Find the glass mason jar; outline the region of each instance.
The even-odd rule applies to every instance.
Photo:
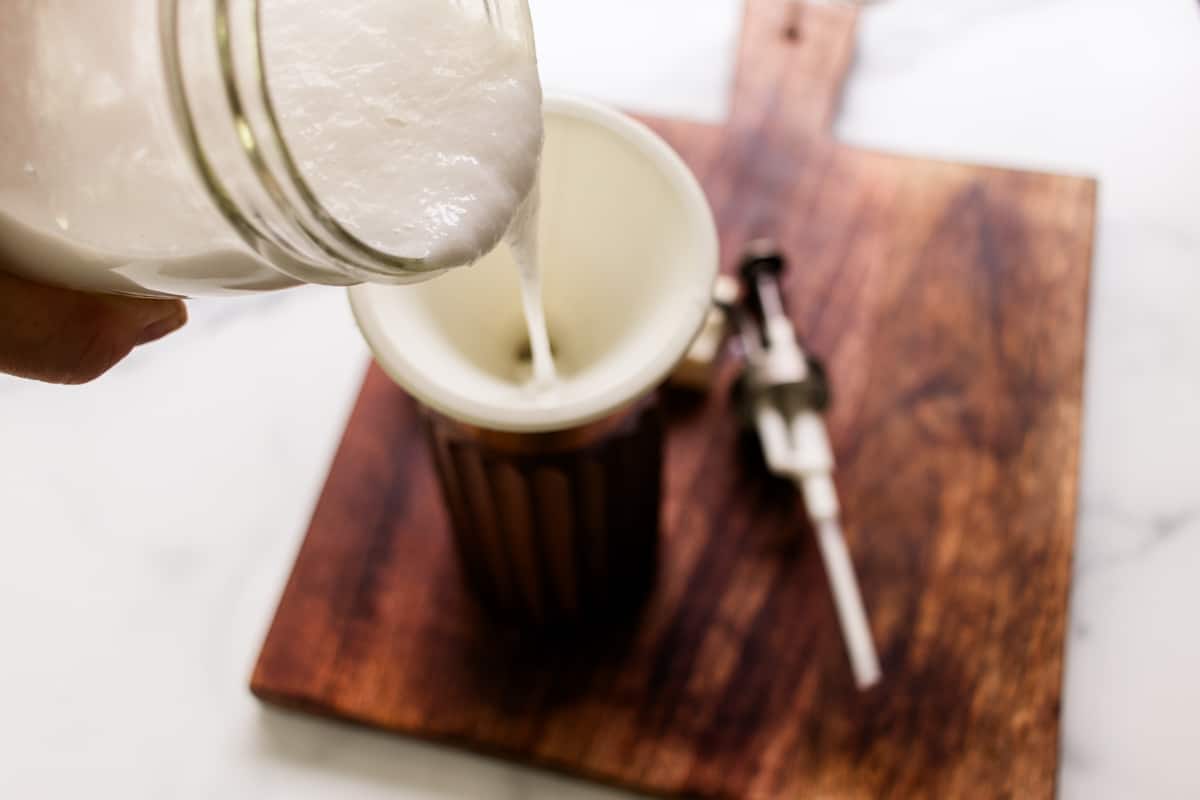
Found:
[[[274,107],[268,59],[274,20],[307,5],[317,21],[348,6],[306,0],[6,0],[0,44],[0,269],[36,280],[87,290],[154,296],[187,296],[267,291],[305,283],[349,285],[365,282],[399,283],[425,279],[439,272],[423,260],[397,256],[354,235],[329,209],[302,170]],[[447,0],[475,21],[484,20],[515,39],[535,58],[527,0]],[[371,69],[379,64],[355,64],[352,48],[345,68]],[[359,5],[402,3],[406,0],[352,0]],[[336,121],[339,108],[324,108]]]

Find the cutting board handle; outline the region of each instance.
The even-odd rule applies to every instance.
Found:
[[[731,125],[769,125],[778,131],[782,126],[799,136],[828,135],[839,106],[845,80],[854,58],[858,12],[854,7],[812,3],[801,0],[747,0],[747,22],[742,37],[739,73],[735,83]],[[788,35],[794,25],[797,35]]]

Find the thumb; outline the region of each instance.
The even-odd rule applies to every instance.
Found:
[[[157,300],[95,295],[42,285],[0,272],[0,371],[21,377],[62,384],[82,384],[99,377],[140,345],[159,339],[184,325],[187,319],[186,307],[179,300]]]

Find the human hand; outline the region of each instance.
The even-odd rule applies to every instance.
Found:
[[[161,338],[183,326],[187,320],[186,306],[179,300],[155,300],[90,294],[42,285],[0,272],[0,371],[20,377],[61,384],[83,384],[99,377],[124,358],[135,348]]]

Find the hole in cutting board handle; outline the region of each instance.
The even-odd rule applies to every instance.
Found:
[[[785,20],[783,32],[784,38],[795,45],[803,41],[803,0],[785,0]]]

